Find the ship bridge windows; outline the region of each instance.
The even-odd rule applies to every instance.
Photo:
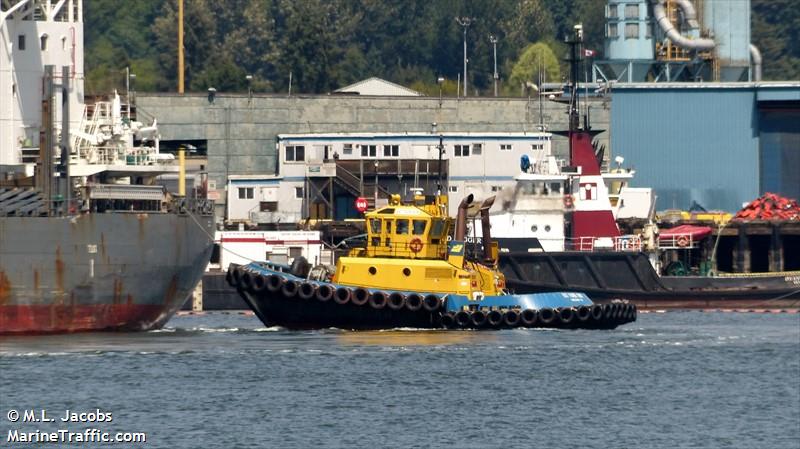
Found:
[[[408,234],[409,232],[409,220],[407,219],[397,219],[396,222],[395,234],[402,235]]]
[[[413,220],[413,230],[412,228],[413,235],[423,235],[425,232],[427,221],[425,220]]]
[[[432,223],[431,232],[431,237],[437,239],[442,238],[446,228],[444,220],[438,219],[434,219]]]
[[[381,230],[381,219],[372,218],[370,219],[369,220],[369,229],[371,234],[380,234]]]

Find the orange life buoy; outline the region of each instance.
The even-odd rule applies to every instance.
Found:
[[[409,244],[409,248],[412,252],[416,253],[420,252],[423,248],[423,242],[418,238],[414,238]]]
[[[677,238],[677,245],[680,247],[685,247],[689,245],[689,237],[686,235],[682,235]]]
[[[573,206],[573,200],[572,195],[565,195],[564,198],[564,206],[567,208],[572,208]]]

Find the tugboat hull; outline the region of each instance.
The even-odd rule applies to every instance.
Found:
[[[288,273],[288,267],[254,263],[245,267],[232,265],[226,278],[257,316],[267,326],[280,326],[292,329],[337,328],[359,330],[370,330],[400,328],[441,328],[496,329],[524,327],[611,329],[636,319],[636,308],[632,305],[619,302],[602,306],[593,304],[585,295],[574,293],[544,293],[525,295],[506,295],[488,296],[476,301],[460,295],[443,295],[408,292],[371,290],[303,279]]]

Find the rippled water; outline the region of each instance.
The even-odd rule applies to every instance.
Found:
[[[9,429],[53,431],[66,425],[54,423],[9,423],[7,410],[46,409],[51,416],[67,410],[112,412],[113,422],[92,425],[104,431],[147,432],[147,448],[234,447],[308,448],[313,447],[418,447],[501,448],[559,447],[704,448],[800,448],[800,315],[728,313],[674,312],[641,315],[637,322],[612,331],[513,330],[492,332],[399,330],[379,332],[348,332],[336,330],[299,332],[263,328],[255,317],[233,314],[175,317],[163,331],[134,334],[90,334],[0,339],[0,446],[5,445]],[[70,429],[82,430],[87,424],[74,424]]]

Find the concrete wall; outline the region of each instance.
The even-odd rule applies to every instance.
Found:
[[[276,135],[282,133],[364,132],[429,132],[434,121],[439,132],[487,132],[491,131],[518,132],[536,131],[540,118],[553,130],[567,129],[566,105],[545,101],[543,114],[539,113],[539,104],[536,99],[520,98],[469,98],[403,97],[315,96],[257,96],[218,94],[212,102],[205,94],[170,95],[139,93],[136,98],[139,112],[157,117],[163,141],[208,140],[208,177],[215,182],[220,194],[219,204],[223,203],[226,196],[223,190],[227,175],[274,174],[276,163]],[[591,107],[593,128],[608,129],[610,104],[596,99]],[[566,138],[555,136],[553,147],[557,155],[566,156],[568,150]],[[599,140],[608,146],[608,131],[599,135]],[[515,175],[519,169],[516,165],[508,167],[509,175]]]

